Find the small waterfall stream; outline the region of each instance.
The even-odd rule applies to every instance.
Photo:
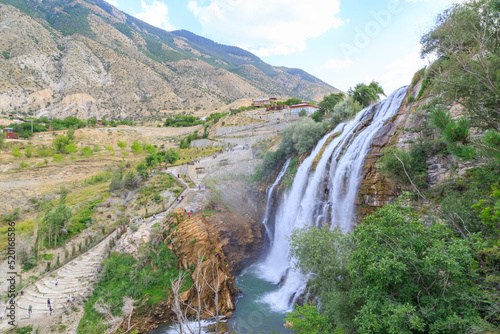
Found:
[[[323,137],[310,154],[299,167],[290,191],[283,196],[275,215],[274,234],[270,235],[271,243],[268,255],[257,265],[259,278],[282,286],[278,289],[265,295],[262,300],[270,305],[273,310],[279,312],[290,310],[294,302],[306,289],[306,277],[293,268],[293,261],[290,257],[289,242],[288,238],[294,229],[310,226],[317,226],[331,221],[332,226],[340,226],[345,233],[351,231],[355,209],[355,197],[361,181],[361,174],[365,159],[374,137],[388,119],[397,113],[406,94],[408,87],[402,87],[394,92],[385,100],[375,105],[366,108],[357,114],[353,120],[338,125],[334,130]],[[336,133],[340,133],[328,144],[314,170],[313,162],[329,138]],[[326,197],[324,187],[325,177],[327,181],[328,193]],[[273,230],[267,225],[268,217],[265,217],[266,230]]]

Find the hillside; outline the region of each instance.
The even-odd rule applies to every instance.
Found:
[[[320,101],[323,96],[339,90],[301,70],[282,67],[273,67],[251,53],[237,47],[222,45],[184,30],[169,32],[154,27],[118,10],[102,0],[49,1],[29,0],[0,0],[0,24],[1,30],[0,51],[3,59],[0,63],[0,112],[63,117],[70,115],[82,117],[133,118],[159,118],[166,112],[184,111],[213,110],[219,109],[238,99],[270,96],[285,97],[297,97],[307,100]]]

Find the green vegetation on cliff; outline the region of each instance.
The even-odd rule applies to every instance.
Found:
[[[155,305],[162,301],[167,301],[171,288],[171,281],[179,276],[179,272],[177,268],[177,257],[163,244],[158,245],[154,240],[142,248],[137,260],[129,254],[112,253],[103,263],[103,269],[99,278],[99,283],[95,286],[93,294],[85,305],[85,313],[79,324],[77,333],[89,333],[97,327],[102,328],[107,316],[97,311],[103,307],[108,308],[113,316],[122,316],[123,298],[128,297],[134,299],[134,306],[139,307],[138,312],[144,311],[148,306]],[[192,283],[186,280],[183,291],[189,288]]]

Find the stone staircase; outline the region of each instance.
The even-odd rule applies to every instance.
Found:
[[[53,310],[52,317],[55,317],[66,309],[71,307],[72,302],[67,303],[67,299],[68,295],[78,299],[89,296],[92,290],[92,286],[97,280],[97,275],[99,267],[110,239],[116,237],[116,231],[114,231],[98,244],[85,253],[79,256],[58,269],[47,274],[34,283],[24,289],[24,294],[16,296],[16,324],[20,326],[34,325],[38,322],[51,317],[46,299],[50,299]],[[6,333],[13,327],[7,323],[10,319],[4,317],[0,323],[0,333]],[[30,319],[28,316],[28,308],[30,304],[32,307],[32,313]],[[57,278],[58,286],[54,285]]]

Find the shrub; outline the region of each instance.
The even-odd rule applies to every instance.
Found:
[[[24,153],[26,157],[27,158],[31,158],[33,154],[34,149],[33,148],[32,146],[28,146],[24,151]]]
[[[81,149],[81,155],[82,155],[88,158],[93,154],[93,151],[91,147],[89,146],[85,146],[85,147]]]
[[[17,158],[20,158],[22,155],[20,151],[19,147],[15,146],[12,149],[12,155]]]
[[[404,164],[407,173],[414,183],[420,188],[425,188],[427,185],[427,164],[426,162],[430,154],[429,149],[431,147],[422,143],[419,143],[412,146],[408,152],[393,148],[386,149],[383,154],[377,167],[382,175],[390,179],[395,183],[408,186],[411,184],[405,172],[402,163],[395,157],[397,156]]]
[[[138,154],[143,153],[143,150],[141,146],[138,142],[139,141],[134,141],[132,145],[131,144],[131,149],[134,154]]]
[[[326,127],[321,123],[317,123],[310,119],[306,118],[285,129],[282,133],[282,141],[280,148],[286,156],[290,156],[294,154],[304,154],[314,146],[326,131]]]
[[[125,141],[118,141],[117,144],[118,147],[122,149],[122,150],[126,148],[127,144]]]
[[[58,163],[62,161],[63,160],[63,156],[60,154],[55,154],[53,157],[53,161]]]
[[[334,108],[332,114],[331,122],[333,127],[337,126],[338,124],[351,118],[355,116],[362,108],[361,104],[352,98],[349,98],[337,104]]]
[[[77,146],[73,143],[71,143],[65,146],[65,153],[68,154],[72,154],[77,152]]]

